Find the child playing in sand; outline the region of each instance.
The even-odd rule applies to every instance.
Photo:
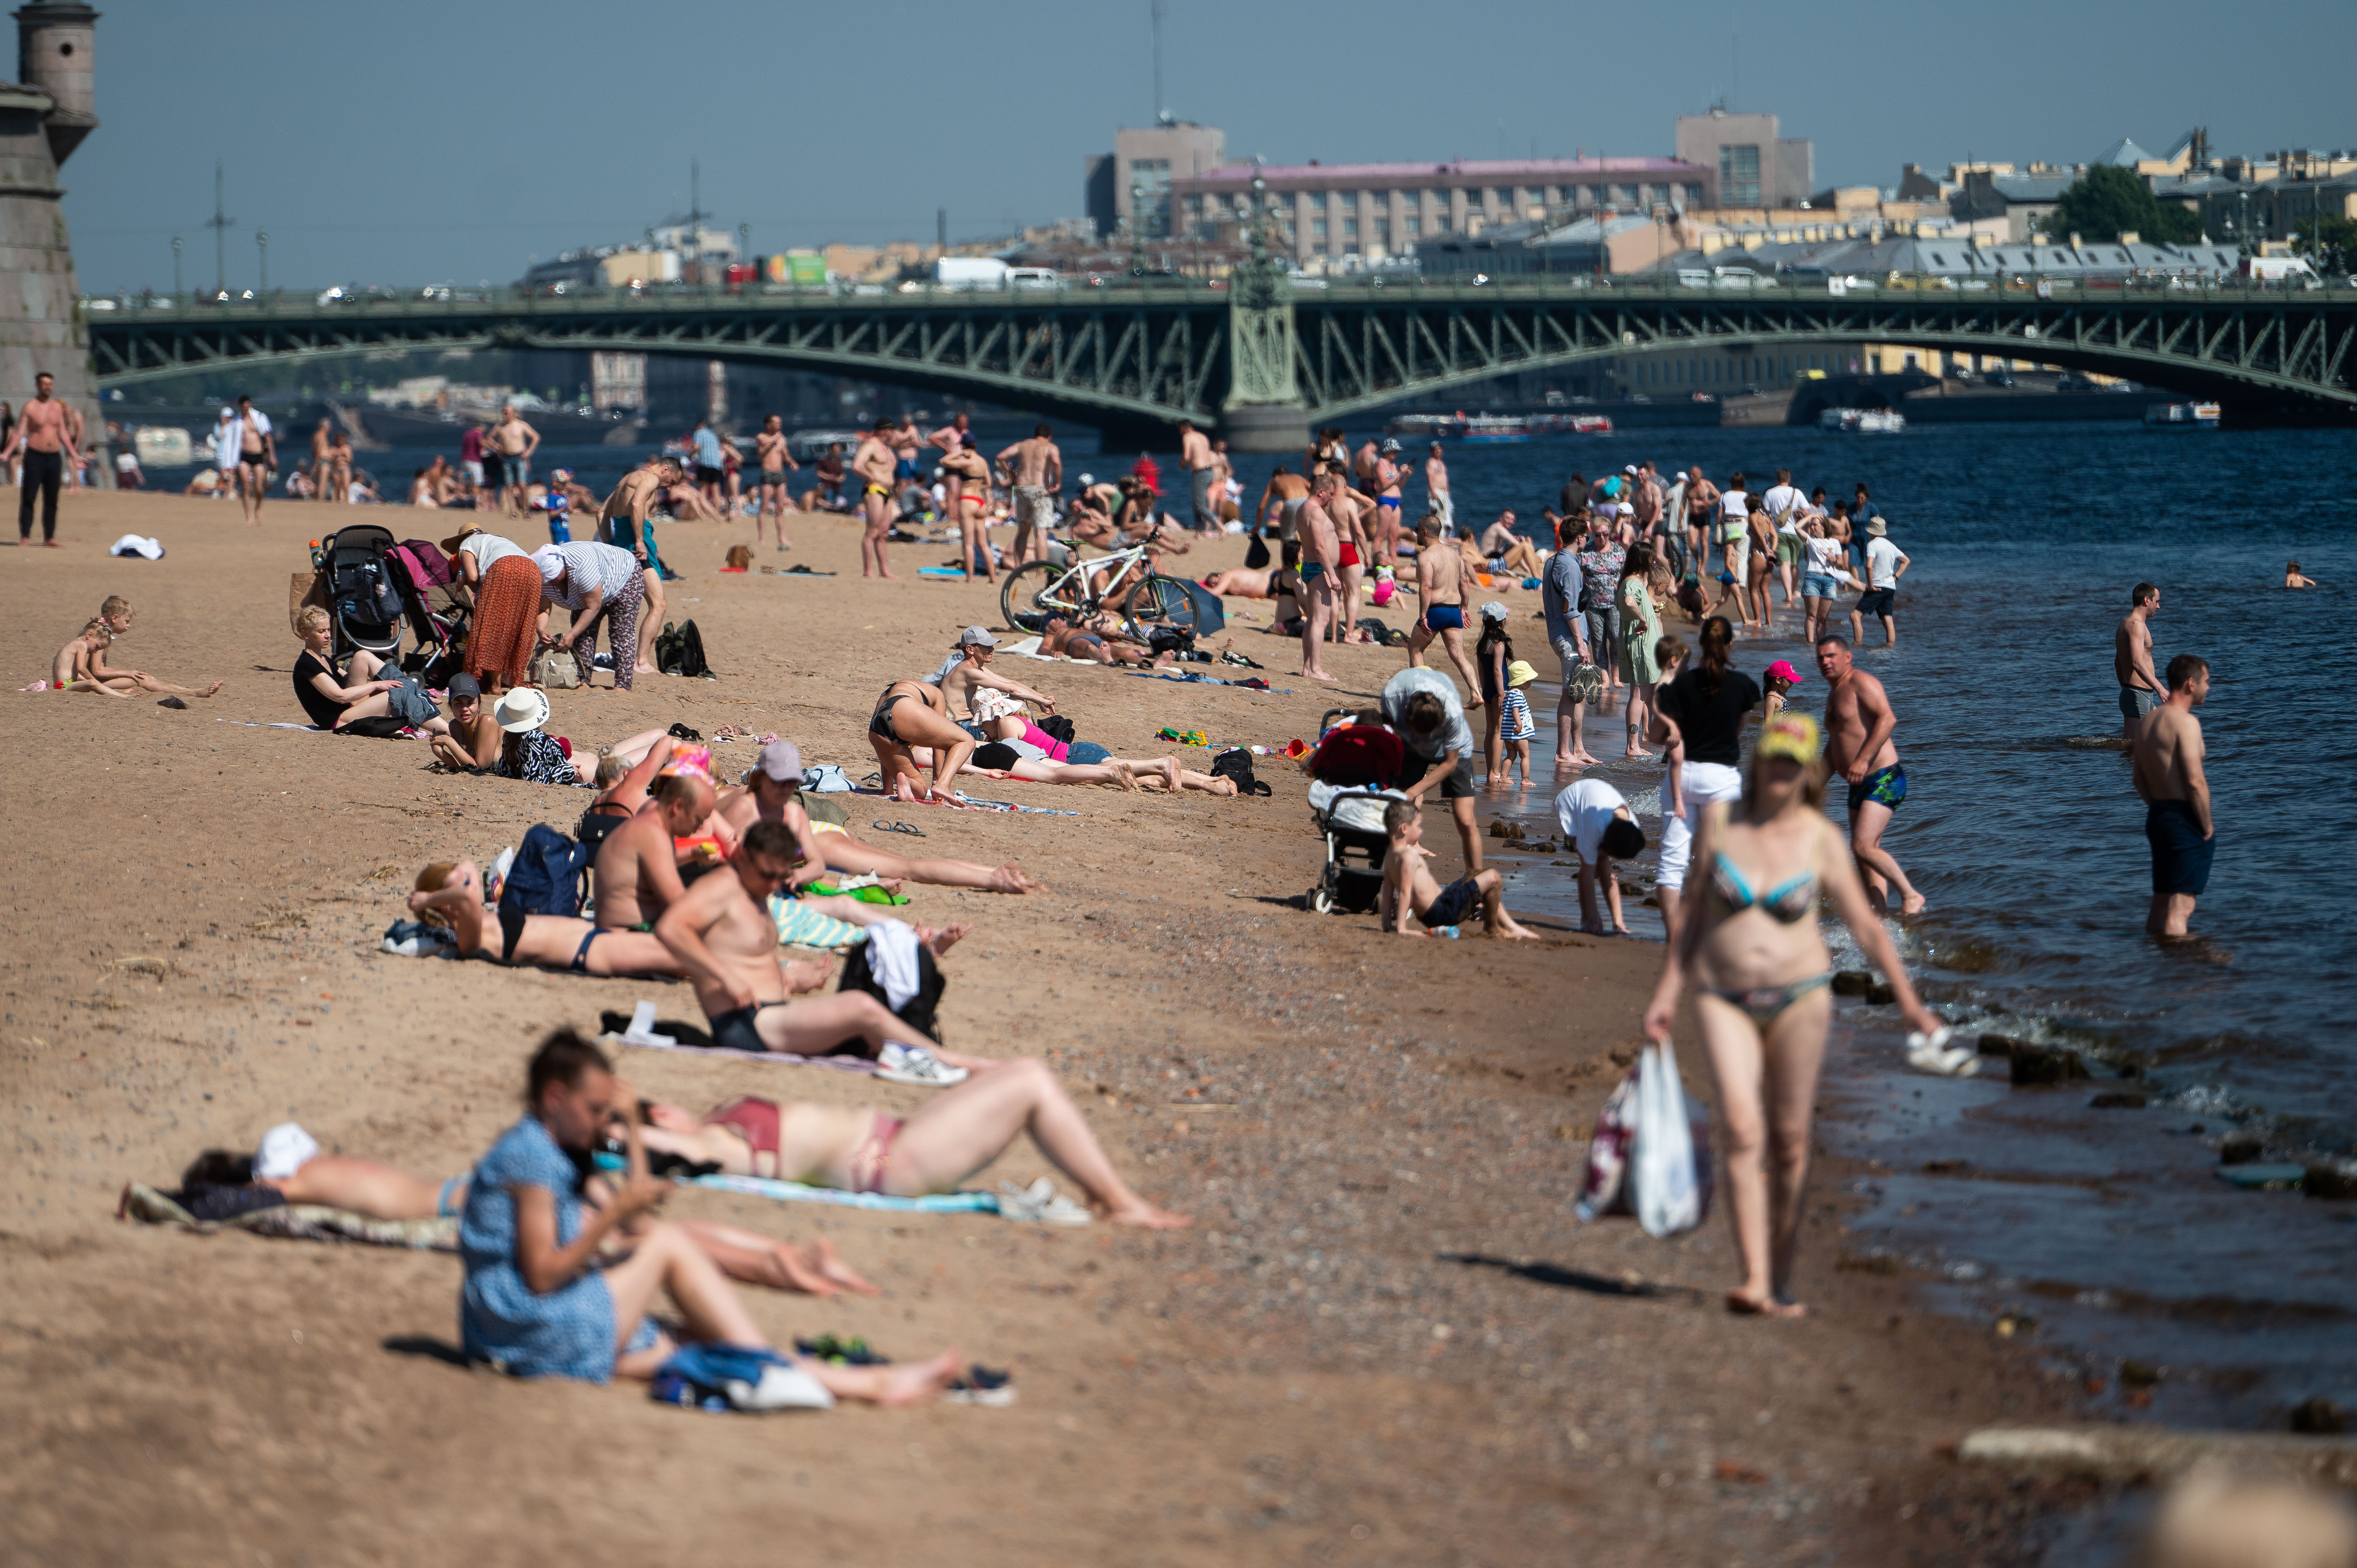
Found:
[[[1684,750],[1682,736],[1675,722],[1662,714],[1660,723],[1669,732],[1670,739],[1662,757],[1666,771],[1660,793],[1664,822],[1685,815],[1683,791]],[[1681,668],[1689,651],[1687,645],[1678,637],[1664,635],[1655,644],[1655,660],[1661,671],[1660,684],[1664,687]]]
[[[1479,900],[1486,933],[1501,939],[1537,940],[1534,934],[1516,923],[1502,906],[1502,877],[1494,866],[1441,887],[1424,864],[1431,853],[1421,849],[1421,808],[1415,802],[1402,800],[1387,805],[1383,821],[1389,836],[1381,907],[1393,932],[1404,935],[1426,935],[1437,929],[1451,935]],[[1412,913],[1426,929],[1410,932],[1408,919]]]
[[[104,656],[114,639],[128,633],[135,611],[121,596],[109,596],[102,603],[99,615],[91,619],[78,636],[60,649],[53,663],[51,684],[54,690],[92,691],[126,699],[135,693],[208,698],[218,693],[223,683],[218,681],[200,690],[167,683],[139,671],[109,668]]]
[[[1531,785],[1530,760],[1531,740],[1536,732],[1534,720],[1523,688],[1536,681],[1536,669],[1527,661],[1517,660],[1508,665],[1501,721],[1501,761],[1500,782],[1510,785],[1515,766],[1520,766],[1523,789]]]

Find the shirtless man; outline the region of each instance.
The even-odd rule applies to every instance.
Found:
[[[328,457],[328,469],[323,483],[331,499],[343,504],[350,504],[353,478],[353,456],[349,434],[339,429],[331,439]]]
[[[1339,563],[1339,543],[1336,524],[1329,510],[1341,488],[1340,479],[1329,469],[1316,475],[1309,495],[1298,511],[1297,525],[1306,550],[1300,570],[1302,617],[1303,664],[1299,673],[1307,678],[1330,682],[1337,679],[1321,666],[1321,647],[1326,627],[1334,615]]]
[[[1908,791],[1907,777],[1891,739],[1897,720],[1879,679],[1855,669],[1849,639],[1828,634],[1815,644],[1816,665],[1829,684],[1824,723],[1830,768],[1846,781],[1852,852],[1876,910],[1885,910],[1891,887],[1901,895],[1900,913],[1912,916],[1925,908],[1925,897],[1910,884],[1898,862],[1878,841]]]
[[[2160,604],[2160,589],[2150,583],[2138,583],[2132,591],[2132,607],[2115,628],[2115,665],[2122,737],[2133,741],[2138,737],[2143,719],[2170,695],[2155,671],[2149,620]]]
[[[1372,550],[1368,525],[1369,516],[1377,510],[1371,493],[1362,492],[1345,480],[1335,491],[1328,508],[1337,526],[1339,567],[1334,590],[1337,599],[1336,617],[1331,630],[1333,640],[1339,643],[1370,642],[1372,639],[1355,626],[1356,611],[1361,601],[1358,587],[1367,569],[1365,564]]]
[[[234,479],[247,523],[258,524],[271,472],[276,467],[274,439],[268,417],[253,408],[251,396],[242,395],[236,401],[239,435],[239,451]]]
[[[894,457],[893,478],[900,484],[920,480],[917,458],[925,443],[911,414],[904,413],[897,425],[892,425],[886,442]]]
[[[490,439],[490,454],[502,465],[503,478],[500,504],[502,510],[520,516],[526,509],[531,457],[542,440],[537,431],[522,419],[513,404],[504,406],[500,421],[492,429]]]
[[[802,758],[794,743],[777,739],[764,746],[744,786],[723,793],[717,809],[720,819],[737,831],[740,837],[759,821],[783,822],[794,834],[805,865],[850,874],[876,875],[888,883],[905,881],[1013,895],[1047,891],[1045,886],[1028,877],[1013,861],[996,868],[949,858],[911,858],[864,843],[845,830],[811,817],[802,802]]]
[[[657,673],[650,653],[662,625],[667,603],[660,573],[651,562],[646,535],[647,520],[656,502],[683,482],[684,474],[675,460],[657,455],[624,477],[599,508],[596,540],[631,553],[640,564],[643,596],[640,622],[635,673]]]
[[[1215,487],[1221,475],[1207,436],[1189,420],[1179,421],[1181,467],[1188,472],[1191,491],[1191,526],[1199,531],[1216,531],[1218,524]]]
[[[1380,459],[1377,437],[1371,435],[1350,459],[1349,477],[1357,489],[1371,495],[1377,491],[1377,466]]]
[[[959,531],[961,544],[960,563],[972,579],[977,573],[985,582],[996,582],[996,569],[988,541],[991,471],[989,463],[972,446],[962,446],[943,455],[939,463],[944,476],[944,498],[947,518]]]
[[[893,442],[899,437],[890,419],[879,417],[855,454],[850,467],[860,486],[865,525],[861,544],[862,575],[891,579],[888,553],[896,461]],[[911,454],[914,450],[914,427],[909,426]]]
[[[427,736],[432,753],[438,761],[457,768],[490,768],[499,758],[505,733],[482,703],[481,684],[476,676],[461,671],[450,677],[446,695],[449,709],[447,732]]]
[[[1418,525],[1416,565],[1420,614],[1409,639],[1409,668],[1422,666],[1424,650],[1437,638],[1469,690],[1464,707],[1469,710],[1483,705],[1480,678],[1462,645],[1464,598],[1462,558],[1458,551],[1440,544],[1438,519],[1426,516]]]
[[[1424,467],[1428,494],[1428,511],[1439,519],[1444,534],[1453,533],[1453,506],[1450,495],[1448,474],[1440,442],[1432,442]]]
[[[673,841],[693,834],[713,810],[717,795],[710,779],[696,770],[663,773],[654,780],[644,805],[623,824],[606,834],[596,858],[597,924],[609,929],[651,929],[653,920],[685,894]]]
[[[997,455],[996,461],[1011,478],[1017,531],[1009,566],[1013,568],[1044,557],[1053,521],[1052,497],[1060,490],[1063,476],[1060,449],[1053,442],[1051,427],[1044,423],[1036,426],[1033,436],[1009,446]]]
[[[1508,571],[1519,577],[1539,576],[1544,568],[1531,542],[1515,530],[1516,515],[1511,510],[1506,510],[1481,534],[1478,543],[1478,553],[1485,566],[1488,561],[1495,559]]]
[[[735,858],[726,867],[702,877],[658,918],[654,934],[691,978],[718,1047],[823,1057],[858,1041],[866,1057],[879,1057],[887,1041],[922,1047],[950,1065],[973,1065],[973,1058],[956,1058],[892,1015],[873,994],[855,990],[789,1003],[792,986],[778,955],[778,930],[767,907],[769,897],[793,879],[799,846],[794,832],[781,822],[760,821],[749,827]],[[964,927],[951,927],[930,941],[938,957],[965,932]]]
[[[756,549],[761,541],[763,521],[775,513],[776,551],[782,552],[790,547],[783,534],[783,517],[791,506],[787,473],[801,467],[791,457],[780,415],[770,414],[754,440],[759,471],[759,506],[756,515]]]
[[[2145,831],[2152,854],[2152,896],[2146,929],[2155,937],[2183,938],[2198,898],[2205,891],[2214,848],[2214,823],[2204,767],[2206,745],[2193,709],[2205,702],[2211,686],[2209,666],[2199,655],[2179,654],[2167,669],[2169,690],[2165,701],[2141,721],[2133,750],[2133,784],[2148,807]]]
[[[1370,565],[1393,565],[1396,562],[1403,524],[1402,510],[1403,502],[1402,485],[1408,468],[1402,458],[1402,448],[1397,439],[1386,439],[1378,452],[1373,478],[1376,516],[1375,526],[1370,531],[1374,557]]]
[[[959,659],[928,682],[938,686],[947,702],[947,711],[954,723],[971,720],[974,693],[978,687],[999,691],[1017,700],[1037,705],[1044,714],[1054,714],[1055,699],[988,668],[997,644],[995,636],[978,624],[964,628],[954,650]]]
[[[927,439],[931,445],[945,454],[952,453],[973,445],[968,414],[961,413],[955,415],[949,424],[934,431]]]
[[[329,466],[330,435],[331,421],[322,417],[310,439],[311,472],[316,491],[314,499],[323,501],[329,499],[324,482]],[[444,498],[436,491],[434,500],[437,506],[443,504]]]

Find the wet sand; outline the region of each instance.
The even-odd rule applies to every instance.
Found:
[[[67,502],[64,549],[6,552],[8,687],[29,682],[110,591],[140,612],[115,662],[225,692],[185,713],[89,695],[1,695],[18,773],[0,1034],[13,1179],[0,1197],[0,1544],[27,1563],[532,1562],[661,1552],[996,1563],[2002,1563],[2055,1497],[1959,1469],[1941,1450],[1978,1423],[2063,1408],[2018,1349],[1928,1314],[1906,1281],[1842,1266],[1843,1169],[1820,1168],[1800,1282],[1817,1316],[1798,1325],[1729,1319],[1717,1304],[1735,1270],[1722,1219],[1674,1243],[1571,1216],[1587,1129],[1631,1049],[1658,948],[1581,938],[1542,918],[1544,943],[1407,942],[1297,907],[1320,859],[1295,769],[1265,760],[1271,799],[1175,800],[1012,783],[976,792],[1081,811],[1079,819],[957,813],[853,799],[854,822],[913,821],[926,853],[1020,862],[1053,891],[1026,899],[918,887],[909,915],[976,925],[947,966],[944,1037],[958,1050],[1048,1058],[1141,1191],[1197,1218],[1189,1233],[1030,1228],[984,1217],[864,1214],[683,1190],[668,1207],[802,1240],[823,1230],[885,1290],[876,1302],[746,1293],[771,1335],[859,1334],[902,1359],[948,1345],[1017,1376],[1017,1405],[745,1419],[656,1407],[639,1388],[509,1382],[456,1364],[456,1260],[432,1254],[170,1233],[111,1219],[124,1179],[170,1185],[189,1156],[296,1118],[329,1147],[445,1175],[465,1169],[518,1114],[522,1058],[542,1033],[651,997],[666,1015],[694,1015],[685,986],[400,961],[373,950],[419,865],[495,853],[541,819],[567,826],[587,796],[425,771],[423,746],[216,723],[296,723],[285,585],[328,513],[274,502],[257,532],[217,502],[87,495]],[[936,664],[959,626],[997,623],[995,588],[914,580],[952,547],[895,546],[901,584],[862,584],[852,524],[798,518],[791,557],[845,575],[815,581],[714,574],[745,524],[665,529],[673,619],[697,618],[719,680],[555,693],[553,730],[591,746],[672,721],[774,729],[859,777],[874,693]],[[1117,755],[1160,755],[1163,724],[1266,745],[1309,735],[1326,706],[1371,699],[1402,655],[1357,648],[1330,654],[1341,696],[1290,675],[1292,645],[1233,620],[1235,641],[1288,696],[1175,685],[1075,666],[1004,660]],[[912,1107],[924,1092],[817,1070],[628,1052],[620,1069],[640,1090],[701,1108],[739,1092]],[[359,516],[438,538],[454,520],[387,508]],[[101,555],[125,531],[163,538],[160,564]],[[1028,1181],[1046,1167],[1024,1144],[979,1179]],[[1242,558],[1235,540],[1175,563],[1195,573]],[[1448,875],[1456,843],[1437,808],[1426,832]]]

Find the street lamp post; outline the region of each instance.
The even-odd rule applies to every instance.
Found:
[[[176,234],[171,241],[174,270],[174,296],[176,306],[180,304],[182,292],[182,259],[183,239]]]
[[[269,287],[267,280],[267,246],[268,237],[266,230],[257,230],[256,233],[259,264],[259,295],[267,296]]]

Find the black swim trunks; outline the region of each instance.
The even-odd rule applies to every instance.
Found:
[[[907,693],[885,697],[870,717],[869,734],[899,745],[899,738],[896,734],[890,714],[892,707],[899,702],[911,700]]]
[[[1467,876],[1444,886],[1418,918],[1425,927],[1432,929],[1460,924],[1480,902],[1478,884],[1474,878]]]
[[[2145,831],[2152,852],[2152,891],[2156,897],[2171,895],[2200,896],[2205,891],[2215,846],[2215,834],[2204,839],[2190,800],[2166,800],[2149,802]]]
[[[497,911],[503,940],[500,957],[502,962],[512,962],[514,952],[528,916],[524,911],[501,905]]]
[[[759,1035],[756,1021],[759,1014],[766,1008],[786,1006],[786,1002],[756,1003],[750,1006],[734,1009],[710,1017],[712,1038],[717,1047],[757,1053],[770,1052],[770,1048]]]

